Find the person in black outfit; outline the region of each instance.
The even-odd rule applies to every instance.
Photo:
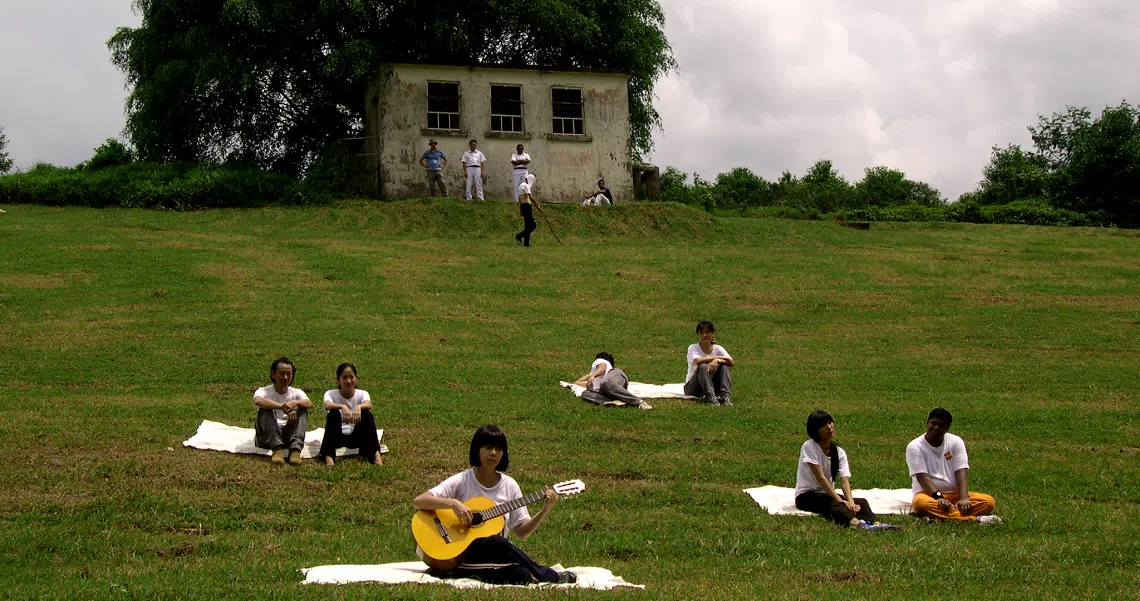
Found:
[[[528,174],[524,182],[519,185],[518,191],[520,213],[524,220],[524,229],[515,236],[516,242],[526,247],[530,247],[530,241],[531,233],[537,229],[537,224],[533,216],[533,211],[532,204],[537,206],[538,202],[533,193],[533,187],[536,180],[534,174]]]

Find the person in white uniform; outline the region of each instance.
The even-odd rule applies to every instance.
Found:
[[[512,191],[515,201],[518,202],[519,198],[518,188],[525,181],[528,174],[531,161],[530,155],[524,152],[524,145],[518,144],[516,148],[516,153],[512,154],[511,160],[512,168]]]
[[[483,166],[487,159],[483,153],[477,149],[477,141],[473,139],[469,141],[469,150],[464,152],[461,161],[465,167],[465,174],[466,178],[465,189],[465,196],[468,200],[472,199],[472,188],[474,183],[475,195],[480,200],[484,200],[483,189],[483,182],[484,168]]]

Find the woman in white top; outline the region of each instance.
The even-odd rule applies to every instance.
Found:
[[[335,464],[336,448],[357,448],[361,458],[376,465],[382,465],[382,459],[379,450],[379,440],[374,418],[371,411],[372,406],[369,393],[356,387],[358,379],[356,366],[350,363],[342,363],[336,370],[338,388],[326,391],[323,398],[323,406],[327,412],[325,432],[319,453],[324,459],[326,467],[331,467]]]
[[[696,331],[699,341],[689,346],[687,353],[688,370],[684,391],[686,395],[705,399],[713,405],[733,406],[731,395],[732,388],[731,369],[734,365],[734,360],[723,347],[715,343],[715,327],[712,321],[704,320],[697,324]]]
[[[865,499],[853,497],[849,480],[851,475],[846,452],[834,442],[835,429],[833,417],[825,411],[816,410],[807,418],[806,429],[810,439],[802,445],[796,477],[795,504],[798,509],[827,517],[839,525],[869,530],[897,529],[896,525],[880,524]],[[838,477],[843,492],[842,496],[836,492],[834,485]]]
[[[506,538],[512,533],[522,539],[528,538],[549,514],[559,499],[551,487],[545,490],[545,504],[533,518],[525,505],[505,514],[504,529],[501,534],[474,540],[449,570],[434,566],[428,571],[440,578],[472,578],[494,584],[530,584],[536,582],[576,582],[576,576],[571,572],[559,572],[537,563]],[[515,500],[523,496],[516,480],[503,473],[510,466],[506,435],[495,425],[485,425],[477,430],[472,439],[469,451],[469,464],[473,467],[452,476],[414,499],[413,505],[416,510],[431,511],[451,508],[462,523],[470,524],[473,515],[463,502],[479,495],[499,504]]]
[[[623,370],[616,367],[613,355],[607,352],[602,352],[597,354],[589,372],[574,383],[586,389],[580,397],[585,401],[604,406],[616,406],[618,401],[627,406],[635,406],[643,410],[651,410],[652,406],[633,394],[628,390],[629,378]]]

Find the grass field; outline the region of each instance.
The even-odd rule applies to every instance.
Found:
[[[673,205],[606,208],[546,207],[565,244],[541,230],[530,250],[513,244],[519,218],[510,204],[418,201],[304,209],[227,210],[185,213],[8,206],[0,218],[0,563],[0,599],[563,599],[557,591],[459,592],[443,586],[302,587],[299,568],[330,563],[380,563],[414,560],[408,529],[412,497],[466,466],[467,443],[477,426],[496,422],[511,439],[512,473],[526,492],[574,476],[587,482],[586,494],[564,501],[523,548],[541,562],[608,567],[647,591],[571,592],[573,598],[656,599],[1137,599],[1140,574],[1140,231],[929,224],[879,224],[859,232],[832,223],[718,218]],[[793,485],[806,414],[823,407],[836,417],[839,440],[851,456],[855,487],[909,487],[903,451],[934,406],[947,407],[970,448],[972,488],[995,495],[1004,526],[930,524],[898,515],[901,532],[870,534],[841,529],[820,518],[768,516],[740,490],[766,484]],[[380,469],[344,460],[331,472],[311,461],[298,468],[269,466],[268,460],[182,448],[203,418],[252,427],[251,387],[268,384],[268,363],[284,353],[298,363],[297,384],[319,399],[341,361],[356,362],[391,451]],[[664,399],[651,412],[595,409],[555,385],[583,374],[598,350],[609,350],[635,381],[680,382],[697,320],[716,321],[720,341],[737,359],[733,410]],[[310,413],[310,428],[323,426],[324,411]]]

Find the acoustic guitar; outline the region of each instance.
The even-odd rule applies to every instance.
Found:
[[[545,491],[540,491],[497,505],[490,498],[479,496],[467,500],[463,503],[472,513],[471,526],[466,529],[460,529],[460,521],[452,509],[442,509],[431,511],[419,510],[412,518],[412,531],[414,539],[423,552],[423,561],[430,567],[441,570],[451,570],[461,564],[461,556],[472,542],[478,539],[500,534],[504,528],[505,514],[545,498]],[[586,485],[578,479],[554,484],[552,489],[561,497],[574,496],[584,491]]]

